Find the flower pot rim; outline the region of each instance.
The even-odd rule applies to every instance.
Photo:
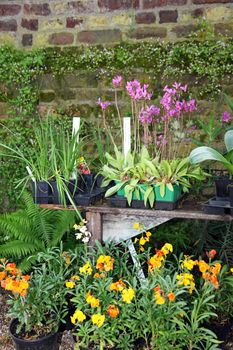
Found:
[[[56,335],[58,334],[58,332],[52,333],[50,333],[40,338],[32,340],[21,338],[18,337],[13,334],[11,328],[12,330],[13,325],[18,323],[18,320],[16,319],[14,319],[10,322],[9,331],[14,341],[16,338],[16,341],[19,343],[24,343],[26,342],[31,344],[35,344],[39,342],[41,342],[42,338],[44,340],[51,338]]]

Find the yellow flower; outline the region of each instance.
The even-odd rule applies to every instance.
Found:
[[[86,299],[87,303],[91,305],[92,308],[96,308],[99,307],[100,303],[99,299],[96,298],[89,293],[91,292],[89,292],[86,297]]]
[[[109,272],[107,271],[113,270],[114,258],[110,257],[112,256],[100,255],[97,260],[96,264],[96,268],[100,270],[100,271],[104,271],[102,270]]]
[[[233,268],[230,268],[230,272],[233,273]]]
[[[140,223],[136,222],[135,224],[134,222],[134,229],[139,230],[140,228]]]
[[[148,238],[151,237],[152,233],[148,231],[147,230],[146,235]]]
[[[77,323],[76,322],[76,318],[74,316],[70,316],[71,322],[73,324]]]
[[[71,281],[66,281],[65,286],[66,284],[66,287],[71,289],[75,287],[75,283]]]
[[[185,260],[182,261],[181,267],[184,268],[189,269],[187,270],[192,270],[194,266],[198,264],[198,262],[196,259],[195,261],[191,259],[190,260],[188,256],[185,256]]]
[[[190,286],[189,291],[190,295],[191,294],[195,287],[194,278],[192,274],[187,273],[183,273],[179,275],[176,276],[178,277],[176,277],[179,282],[178,281],[178,285]]]
[[[79,160],[80,163],[86,162],[85,161],[84,157],[80,157]]]
[[[155,294],[156,304],[161,305],[163,305],[165,302],[165,298],[160,295],[162,294],[159,293],[157,293]]]
[[[173,252],[173,247],[170,243],[166,243],[161,249],[162,252],[166,255],[170,253],[171,252]]]
[[[86,315],[80,310],[76,310],[73,316],[77,319],[78,322],[82,322],[86,319]]]
[[[144,237],[141,237],[139,241],[140,246],[141,245],[145,245],[147,241]]]
[[[80,225],[74,224],[73,227],[76,231],[77,230],[80,228]]]
[[[140,247],[140,251],[143,252],[145,251],[145,248],[144,247]]]
[[[105,320],[105,315],[97,314],[95,314],[91,316],[92,323],[96,325],[100,328],[103,324]]]
[[[80,273],[91,275],[93,270],[92,269],[91,264],[90,266],[90,262],[87,262],[84,266],[79,268]]]
[[[129,289],[124,289],[122,292],[122,299],[124,302],[129,304],[135,296],[135,293],[133,289],[131,288],[127,288]]]

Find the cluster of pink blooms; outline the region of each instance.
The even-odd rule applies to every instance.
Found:
[[[100,109],[105,110],[109,105],[110,107],[111,103],[107,101],[105,102],[101,101],[100,97],[97,102],[97,104],[102,108]]]
[[[222,123],[229,123],[231,120],[231,114],[229,112],[225,111],[222,115],[221,119]]]
[[[154,105],[150,105],[152,106],[147,106],[146,108],[142,108],[140,112],[139,119],[141,123],[146,124],[151,124],[154,118],[154,117],[159,116],[160,112],[160,108]]]
[[[155,106],[147,107],[142,109],[140,113],[139,119],[143,124],[145,123],[150,124],[154,121],[158,123],[161,122],[169,121],[173,118],[179,118],[185,113],[189,113],[195,111],[197,108],[195,99],[187,100],[181,99],[181,94],[187,91],[187,85],[183,86],[178,83],[174,83],[171,89],[166,85],[164,89],[165,93],[160,101],[160,108]],[[152,117],[156,117],[155,119]]]
[[[151,100],[152,94],[152,92],[148,92],[147,90],[149,86],[149,84],[145,84],[141,85],[141,83],[137,80],[132,80],[134,81],[127,82],[126,89],[129,95],[132,99],[136,101],[143,100]]]
[[[115,88],[120,87],[122,84],[123,80],[122,76],[116,76],[112,79],[112,83],[114,87]]]

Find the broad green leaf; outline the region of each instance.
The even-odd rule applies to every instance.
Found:
[[[232,174],[233,172],[233,166],[229,161],[228,163],[227,159],[223,156],[217,151],[209,147],[203,146],[204,147],[199,147],[193,150],[190,155],[189,158],[191,163],[196,164],[200,163],[201,162],[209,160],[218,161],[224,165],[226,169],[228,169]]]
[[[226,148],[228,152],[232,150],[233,148],[233,130],[228,130],[225,134],[224,139],[224,143],[225,141]]]
[[[105,195],[105,197],[108,197],[114,194],[124,186],[126,182],[124,181],[125,182],[121,182],[117,184],[109,189],[107,191]]]

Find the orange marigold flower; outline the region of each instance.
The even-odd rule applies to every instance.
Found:
[[[115,318],[119,315],[119,311],[118,307],[117,307],[114,305],[109,305],[107,312],[107,313],[110,317]]]
[[[210,271],[214,274],[216,275],[220,272],[221,268],[221,264],[219,263],[215,263],[214,265],[210,267]]]
[[[0,281],[4,280],[6,276],[6,272],[4,271],[2,272],[0,272]]]
[[[120,279],[120,280],[114,283],[111,283],[111,284],[109,288],[112,291],[122,291],[126,286],[126,285],[122,279]]]
[[[199,268],[200,272],[204,273],[208,270],[209,270],[210,267],[209,264],[207,264],[204,260],[200,260],[199,263]]]
[[[167,296],[170,302],[171,300],[172,302],[175,301],[175,294],[172,292],[171,292],[167,294]]]

